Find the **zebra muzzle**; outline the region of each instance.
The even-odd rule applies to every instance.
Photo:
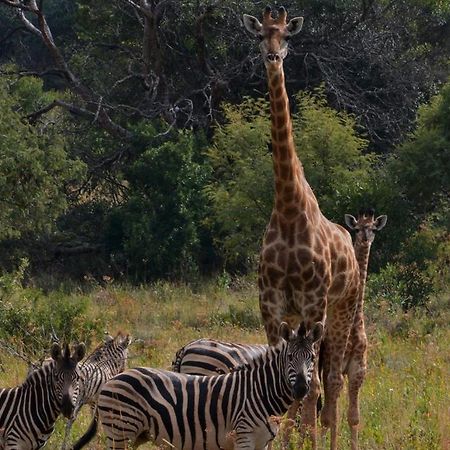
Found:
[[[309,384],[303,376],[297,376],[294,384],[292,387],[292,393],[295,400],[301,400],[308,394],[309,390]]]
[[[74,405],[73,405],[71,397],[69,395],[65,395],[62,397],[61,406],[61,411],[62,415],[68,419],[72,418],[74,410]]]

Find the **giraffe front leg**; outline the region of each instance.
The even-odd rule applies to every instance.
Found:
[[[284,305],[284,293],[280,290],[270,288],[266,288],[261,292],[259,297],[261,313],[269,345],[275,345],[280,341],[279,332],[279,328],[282,321],[282,317]]]
[[[331,429],[331,450],[337,450],[337,427],[338,405],[338,399],[344,383],[343,376],[343,362],[351,325],[353,321],[353,311],[349,308],[348,310],[340,311],[334,316],[328,318],[326,341],[327,374],[324,378],[324,385],[325,401],[321,416],[321,422],[323,426]]]
[[[316,358],[312,375],[310,387],[309,391],[303,402],[302,414],[301,415],[301,429],[302,435],[309,435],[311,439],[313,449],[317,449],[317,404],[320,393],[320,382],[318,366],[318,359]]]

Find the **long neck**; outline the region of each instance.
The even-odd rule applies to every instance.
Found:
[[[362,245],[357,239],[354,245],[355,255],[357,259],[359,267],[360,277],[360,293],[361,303],[363,300],[365,291],[365,287],[367,278],[367,273],[371,244],[366,245]]]
[[[60,412],[60,407],[54,393],[54,389],[52,377],[53,362],[31,373],[21,386],[11,389],[6,390],[2,393],[6,396],[5,402],[11,402],[10,411],[14,411],[14,414],[5,414],[0,421],[0,428],[7,428],[8,424],[13,426],[17,421],[15,414],[19,415],[24,423],[30,422],[30,426],[33,427],[32,434],[38,442],[45,436],[52,432],[57,418]],[[30,430],[30,434],[32,429],[26,426],[24,430]],[[34,424],[29,421],[32,416]]]
[[[319,211],[318,205],[314,195],[304,176],[303,167],[297,155],[293,138],[288,96],[286,91],[283,67],[281,65],[279,69],[267,69],[271,112],[271,128],[272,150],[275,179],[275,208],[288,219],[294,218],[300,212],[308,207],[315,213]],[[314,200],[307,203],[307,198]]]

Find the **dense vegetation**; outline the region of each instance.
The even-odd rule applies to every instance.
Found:
[[[102,288],[93,280],[89,280],[89,291],[66,294],[59,292],[46,295],[31,288],[24,289],[19,286],[20,272],[15,278],[1,281],[9,286],[8,294],[3,292],[2,301],[15,306],[15,315],[17,338],[13,347],[32,359],[42,356],[42,349],[48,342],[46,334],[51,332],[87,342],[90,351],[100,341],[104,330],[114,333],[119,329],[131,333],[135,340],[130,347],[129,366],[169,367],[177,349],[191,340],[206,336],[239,342],[261,343],[265,340],[257,302],[257,290],[253,278],[230,279],[223,275],[216,281],[193,286],[161,281],[142,288],[110,284]],[[450,392],[448,386],[450,367],[450,332],[448,325],[450,318],[450,299],[448,295],[434,298],[427,306],[428,310],[418,309],[403,313],[402,308],[387,297],[383,299],[369,296],[366,303],[369,344],[369,371],[361,392],[361,416],[360,449],[365,450],[387,450],[400,449],[423,450],[444,450],[448,448],[448,433]],[[28,365],[10,353],[0,344],[0,386],[15,386],[24,379]],[[346,397],[344,389],[341,399],[339,430],[342,448],[350,448],[350,438],[346,418]],[[86,406],[75,424],[72,437],[76,439],[86,431],[90,422],[90,409]],[[65,425],[61,418],[47,447],[53,449],[60,448]],[[100,439],[88,447],[92,450],[106,448]],[[146,444],[142,449],[156,448]],[[275,449],[281,448],[278,442]],[[4,342],[2,333],[0,343]]]
[[[27,273],[39,284],[41,279],[104,277],[139,282],[164,278],[189,280],[226,271],[233,274],[254,271],[259,244],[272,205],[272,177],[265,75],[256,44],[244,31],[241,19],[243,11],[258,15],[263,5],[258,1],[145,1],[117,0],[101,4],[90,0],[33,2],[0,0],[0,179],[0,266],[4,272],[14,270],[25,257],[30,263]],[[405,306],[426,301],[430,292],[445,284],[445,264],[448,252],[450,144],[449,127],[450,93],[448,57],[450,5],[437,0],[395,1],[285,1],[289,12],[306,16],[304,30],[292,43],[286,67],[298,151],[325,215],[341,224],[343,215],[369,205],[389,217],[389,230],[377,244],[372,266],[389,285],[395,284]]]
[[[258,16],[267,2],[223,0],[0,0],[0,386],[18,384],[26,374],[25,360],[39,358],[52,339],[84,340],[92,347],[106,330],[131,332],[136,339],[130,365],[168,366],[175,350],[191,339],[205,335],[239,341],[263,342],[254,277],[261,240],[272,207],[273,185],[266,79],[257,44],[244,30],[241,19],[243,12]],[[361,449],[447,449],[449,355],[450,207],[450,2],[437,0],[285,0],[290,15],[305,15],[304,29],[291,43],[285,65],[297,150],[325,216],[342,224],[344,215],[369,206],[388,217],[387,228],[377,237],[371,252],[366,306],[369,340],[369,374],[363,387]],[[61,441],[62,422],[48,446],[55,449]],[[342,415],[342,437],[348,447],[347,423]],[[76,432],[86,429],[89,420],[87,412]]]

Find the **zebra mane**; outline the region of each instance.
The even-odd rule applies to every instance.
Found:
[[[28,373],[25,379],[22,384],[15,387],[25,387],[34,384],[36,380],[37,380],[43,376],[46,376],[52,372],[56,364],[56,362],[51,358],[44,360],[42,366],[34,366]]]
[[[274,346],[268,346],[266,350],[257,355],[253,356],[243,363],[238,365],[229,371],[232,372],[251,369],[269,360],[268,355],[271,354],[280,354],[283,350],[285,346],[285,342],[281,341],[281,342]]]
[[[97,346],[85,360],[82,365],[89,364],[93,364],[94,366],[96,362],[101,363],[105,358],[109,356],[108,351],[112,348],[118,348],[122,346],[122,350],[125,350],[131,342],[131,339],[129,335],[123,335],[120,331],[114,338],[108,335],[105,339],[105,341]]]

